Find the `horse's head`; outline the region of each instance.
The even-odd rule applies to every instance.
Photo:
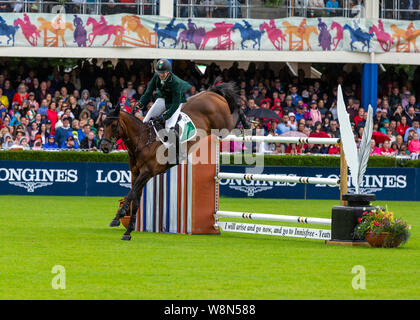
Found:
[[[268,28],[268,24],[265,22],[261,24],[259,30],[262,31],[266,28]]]
[[[109,153],[113,148],[115,144],[119,137],[119,132],[120,124],[119,126],[120,118],[120,106],[118,105],[115,110],[109,113],[103,123],[104,127],[104,134],[100,145],[100,149],[105,153]]]
[[[97,22],[94,18],[90,17],[87,19],[86,25],[88,26],[93,23],[96,22]]]
[[[232,30],[237,29],[243,29],[243,26],[239,23],[235,23],[232,29]]]

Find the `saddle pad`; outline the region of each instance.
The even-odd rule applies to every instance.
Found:
[[[179,126],[179,132],[180,144],[187,142],[195,137],[197,133],[196,127],[190,117],[186,113],[180,112],[180,108],[171,118],[166,121],[165,126],[166,130],[173,128],[177,123]],[[168,149],[171,145],[171,143],[164,141],[166,135],[160,136],[157,131],[154,127],[156,134],[159,139],[164,145]],[[178,115],[178,121],[173,121],[174,115]],[[168,123],[172,124],[169,127]]]

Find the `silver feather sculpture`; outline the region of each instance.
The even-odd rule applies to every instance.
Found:
[[[343,96],[341,86],[338,86],[337,101],[337,112],[340,125],[340,134],[344,153],[347,164],[350,169],[352,183],[355,187],[356,194],[360,194],[360,187],[363,181],[364,173],[365,175],[370,152],[370,143],[373,131],[373,111],[371,106],[368,107],[368,113],[365,126],[364,128],[362,140],[359,147],[359,151],[358,153],[357,148],[350,122],[349,115],[346,110]]]

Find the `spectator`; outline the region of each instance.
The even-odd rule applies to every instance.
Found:
[[[404,141],[408,142],[408,138],[410,134],[413,134],[413,132],[420,134],[419,121],[420,120],[415,119],[412,123],[412,127],[406,129],[404,136]]]
[[[44,150],[53,149],[58,149],[58,145],[55,140],[55,136],[53,135],[49,135],[48,138],[47,143],[43,144],[42,147]]]
[[[62,120],[62,126],[57,129],[55,135],[56,140],[58,145],[59,145],[61,148],[66,141],[66,140],[69,133],[71,134],[72,133],[72,129],[70,126],[70,118],[68,117],[64,117]]]
[[[329,16],[333,16],[331,17],[338,16],[339,14],[339,9],[338,11],[339,5],[339,4],[337,0],[328,0],[326,3],[326,10]]]
[[[89,132],[88,133],[86,137],[81,140],[80,146],[80,150],[81,149],[92,151],[97,151],[98,146],[97,143],[95,135],[95,133],[91,131]]]
[[[16,92],[13,96],[12,102],[17,102],[21,106],[24,100],[28,100],[29,95],[28,95],[26,87],[24,84],[20,84],[18,87],[18,92]]]
[[[61,149],[68,150],[75,150],[79,149],[78,145],[75,139],[72,135],[69,135],[63,142],[61,146]]]
[[[381,151],[376,145],[376,143],[374,139],[371,139],[371,149],[370,153],[371,157],[373,155],[381,155]]]
[[[308,17],[321,17],[324,15],[324,11],[325,7],[324,0],[310,0],[308,1],[309,13]]]
[[[388,140],[385,140],[382,147],[380,148],[381,154],[381,155],[386,156],[390,156],[395,155],[395,154],[394,150],[390,147],[390,144]]]
[[[408,144],[408,149],[410,153],[410,154],[415,155],[415,159],[416,157],[417,159],[420,152],[420,147],[419,134],[418,132],[414,132],[413,137],[409,143]]]

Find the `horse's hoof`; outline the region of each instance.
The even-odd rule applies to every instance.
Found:
[[[127,240],[125,241],[131,240],[131,235],[127,235],[125,233],[121,239],[122,240]]]
[[[112,227],[118,227],[120,225],[120,221],[116,219],[113,219],[110,224],[109,226]]]

